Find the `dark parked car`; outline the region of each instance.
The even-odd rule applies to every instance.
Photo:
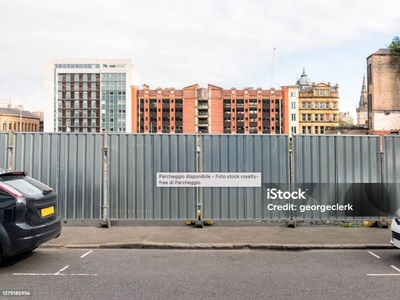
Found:
[[[48,186],[30,177],[24,172],[11,172],[0,168],[0,263],[2,258],[31,251],[41,244],[59,236],[61,232],[61,220],[57,213],[57,194]]]

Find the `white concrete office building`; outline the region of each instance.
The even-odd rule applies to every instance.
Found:
[[[45,97],[44,132],[124,132],[128,133],[132,132],[131,85],[140,86],[139,74],[134,70],[130,59],[103,59],[93,58],[91,59],[45,59]]]

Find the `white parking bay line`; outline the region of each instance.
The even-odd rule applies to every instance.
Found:
[[[367,276],[400,276],[400,272],[399,274],[367,274]]]
[[[379,259],[380,259],[380,257],[372,252],[370,251],[367,252],[369,253],[375,257]]]
[[[92,250],[89,251],[81,256],[80,258],[83,258],[92,252],[94,251]]]
[[[14,276],[97,276],[97,274],[65,274],[47,273],[13,273]]]
[[[396,268],[396,267],[392,265],[390,266],[396,270],[396,271],[400,272],[400,269]]]
[[[68,265],[55,273],[13,273],[14,276],[97,276],[97,274],[70,274],[60,273],[66,270],[69,266],[70,265]]]
[[[63,268],[54,274],[57,275],[65,270],[70,266],[68,264],[67,266]]]
[[[396,267],[392,265],[391,266],[392,268],[399,272],[399,273],[391,274],[367,274],[367,276],[400,276],[400,270],[400,269],[399,269]]]

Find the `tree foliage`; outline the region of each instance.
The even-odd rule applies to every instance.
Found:
[[[397,58],[400,57],[400,38],[397,36],[395,36],[392,41],[390,45],[389,46],[390,51],[391,55]]]

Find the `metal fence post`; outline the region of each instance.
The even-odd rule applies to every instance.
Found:
[[[109,228],[110,226],[109,215],[109,211],[108,190],[108,135],[106,131],[104,134],[104,146],[102,150],[103,150],[104,156],[104,164],[103,185],[103,203],[102,207],[103,211],[103,217],[101,221],[101,227],[105,228]]]
[[[380,158],[380,173],[381,185],[380,189],[381,195],[381,210],[382,214],[381,219],[377,224],[379,228],[388,228],[388,224],[386,219],[386,215],[383,214],[386,210],[385,200],[386,200],[384,196],[384,155],[385,153],[383,143],[384,145],[384,138],[382,134],[380,134],[380,152],[379,150]]]
[[[202,218],[202,192],[201,188],[197,186],[196,189],[196,216],[195,227],[203,228],[204,224],[204,222]],[[202,173],[201,148],[201,133],[199,133],[197,137],[197,151],[196,149],[197,157],[196,168],[198,173]]]
[[[8,169],[9,170],[11,171],[13,167],[13,145],[14,135],[11,133],[13,135],[7,134],[8,139],[7,143],[8,145],[7,149]]]

